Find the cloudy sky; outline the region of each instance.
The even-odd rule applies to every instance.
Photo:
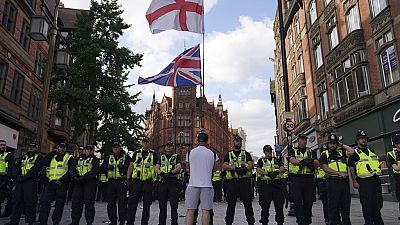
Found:
[[[269,80],[273,78],[273,63],[268,59],[274,56],[273,23],[276,5],[276,1],[270,0],[204,0],[206,13],[205,18],[206,37],[205,42],[205,94],[209,101],[213,100],[217,103],[219,91],[222,95],[224,106],[229,111],[229,122],[234,128],[243,127],[246,131],[248,136],[247,149],[257,155],[262,155],[262,147],[266,144],[274,145],[275,125],[274,110],[270,100],[269,91]],[[126,22],[131,25],[121,40],[121,45],[129,47],[134,53],[144,53],[144,59],[141,67],[133,69],[130,73],[129,82],[137,84],[138,75],[145,77],[157,74],[175,58],[186,47],[192,47],[201,41],[201,36],[197,34],[175,31],[167,31],[157,34],[151,34],[145,15],[151,0],[118,0],[124,11],[123,16]],[[151,84],[142,86],[135,85],[130,91],[134,93],[140,91],[142,101],[133,108],[140,113],[144,113],[145,109],[149,107],[153,93],[156,92],[156,98],[160,101],[164,93],[171,95],[171,88]],[[90,5],[90,0],[62,0],[66,7],[88,9]]]

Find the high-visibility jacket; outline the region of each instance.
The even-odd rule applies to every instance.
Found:
[[[24,155],[21,161],[21,175],[24,176],[30,171],[35,164],[36,161],[38,157],[38,154],[34,154],[33,156],[29,157],[28,155]]]
[[[0,175],[4,175],[8,173],[8,161],[7,163],[6,158],[8,155],[10,153],[5,151],[0,154]]]
[[[289,169],[289,173],[292,174],[308,174],[312,175],[314,173],[307,167],[303,167],[301,171],[300,170],[300,166],[298,165],[292,164],[294,163],[289,162],[290,164]],[[304,153],[304,154],[296,148],[294,148],[295,158],[300,161],[307,158],[312,158],[312,150],[308,148],[306,150]]]
[[[335,171],[343,173],[348,173],[348,168],[346,162],[343,162],[342,158],[343,160],[344,155],[342,150],[337,150],[337,154],[341,158],[337,160],[333,160],[329,155],[329,151],[327,150],[322,153],[323,154],[325,154],[327,158],[328,162],[328,167]],[[338,177],[338,175],[328,174],[326,175],[329,176],[334,176]]]
[[[393,150],[387,153],[388,158],[390,156],[397,162],[395,163],[399,163],[400,162],[400,158],[396,156],[398,155],[397,154],[398,150],[397,149],[393,149]],[[400,174],[400,171],[394,170],[393,168],[393,173],[396,174]]]
[[[213,172],[213,174],[212,181],[217,182],[221,180],[221,171],[219,170],[217,170]]]
[[[126,174],[125,171],[121,171],[119,170],[119,166],[121,166],[125,164],[125,160],[126,160],[125,154],[117,160],[115,159],[114,155],[110,155],[109,158],[108,165],[110,165],[114,167],[114,169],[112,170],[108,170],[108,179],[119,179],[124,178],[125,175],[123,174]]]
[[[270,160],[266,158],[262,158],[263,165],[261,169],[268,173],[269,172],[274,172],[279,171],[280,166],[278,164],[278,160],[274,157]],[[267,176],[268,175],[263,175],[259,173],[257,173],[256,176],[257,180],[271,180],[271,177]],[[279,175],[274,178],[275,180],[282,178]]]
[[[356,147],[355,152],[359,157],[360,159],[356,164],[356,169],[357,177],[361,178],[365,178],[372,177],[376,175],[378,176],[382,175],[382,173],[378,156],[374,153],[368,148],[369,155],[365,154],[363,151]]]
[[[90,171],[91,171],[92,167],[92,162],[93,158],[91,157],[86,158],[80,157],[77,164],[76,169],[77,171],[79,176],[83,176]]]
[[[235,167],[236,168],[247,167],[248,165],[248,160],[246,156],[246,151],[244,150],[240,150],[240,153],[238,157],[235,155],[233,150],[229,152],[228,151],[229,157],[229,161],[230,165]],[[236,178],[250,178],[252,175],[251,171],[248,171],[246,175],[239,175],[233,170],[229,171],[227,171],[226,178],[228,180]]]
[[[100,174],[99,177],[99,181],[102,183],[104,183],[108,182],[108,178],[106,174]]]
[[[326,174],[322,168],[320,166],[316,171],[316,176],[314,176],[318,179],[323,179],[321,180],[325,179]]]
[[[62,161],[57,161],[56,158],[58,156],[54,156],[50,163],[50,165],[47,169],[47,177],[48,177],[50,181],[57,181],[62,177],[68,172],[68,163],[70,159],[72,156],[67,153],[65,153],[65,154]]]
[[[149,151],[147,156],[144,160],[143,157],[143,150],[139,150],[136,154],[136,158],[133,164],[132,179],[138,179],[142,181],[151,180],[155,179],[154,160],[154,152],[150,150]]]
[[[177,159],[178,155],[176,154],[174,154],[168,159],[166,155],[164,154],[162,154],[160,158],[161,165],[160,166],[160,170],[165,173],[168,173],[172,171],[176,168],[177,163]],[[174,176],[178,179],[179,179],[181,175],[179,173]],[[162,177],[159,178],[162,180]]]

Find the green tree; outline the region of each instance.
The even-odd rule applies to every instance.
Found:
[[[93,135],[91,142],[96,143],[101,147],[101,152],[108,154],[111,150],[111,146],[114,141],[120,142],[131,150],[135,149],[139,146],[138,139],[143,133],[143,125],[144,116],[133,111],[131,107],[139,101],[139,93],[131,95],[127,90],[133,85],[126,85],[130,69],[140,65],[143,55],[135,54],[125,47],[120,46],[118,40],[129,27],[122,18],[123,11],[116,0],[103,0],[99,2],[91,0],[91,10],[83,12],[77,16],[76,29],[66,39],[65,44],[70,52],[73,63],[65,72],[57,71],[56,75],[52,81],[54,87],[49,97],[59,106],[68,105],[69,109],[74,110],[71,123],[74,128],[72,140],[76,141],[85,131]]]

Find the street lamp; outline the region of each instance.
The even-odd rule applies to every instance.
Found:
[[[37,137],[38,144],[40,151],[44,151],[44,143],[47,132],[45,132],[45,123],[47,119],[47,113],[48,97],[53,66],[54,60],[56,40],[58,31],[58,25],[57,27],[59,7],[60,2],[59,0],[55,6],[54,13],[53,17],[49,15],[50,10],[46,6],[44,0],[41,0],[41,8],[46,17],[42,16],[33,16],[31,23],[31,31],[30,35],[33,40],[42,41],[46,41],[49,35],[49,42],[48,57],[46,73],[43,79],[44,79],[43,91],[41,104],[39,110]],[[50,20],[49,17],[53,20],[49,23]]]
[[[66,49],[59,49],[57,52],[56,61],[57,62],[55,62],[58,68],[66,69],[69,65],[70,61],[70,55],[67,51]]]

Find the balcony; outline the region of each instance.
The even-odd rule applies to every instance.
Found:
[[[380,32],[384,29],[390,24],[391,24],[392,18],[390,10],[390,7],[386,7],[386,9],[385,9],[372,19],[370,23],[371,25],[373,36],[377,35]]]
[[[289,92],[290,96],[292,96],[298,91],[300,87],[304,87],[306,84],[305,78],[305,74],[303,73],[299,73],[301,74],[298,74],[292,83],[289,88]]]
[[[333,66],[334,66],[343,59],[346,58],[349,53],[354,51],[356,49],[361,49],[365,48],[365,43],[363,34],[363,30],[355,30],[346,37],[342,42],[331,51],[329,53],[326,57],[326,69],[327,71],[331,70]]]
[[[362,97],[357,100],[346,105],[338,109],[333,112],[333,119],[335,123],[341,123],[347,120],[349,120],[359,115],[360,114],[369,110],[375,105],[374,96],[372,95],[368,95]]]

